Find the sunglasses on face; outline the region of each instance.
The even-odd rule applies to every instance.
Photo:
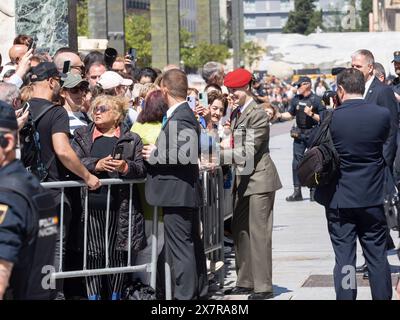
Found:
[[[109,111],[111,109],[107,106],[102,105],[100,106],[96,106],[98,107],[94,108],[94,113],[104,113]]]

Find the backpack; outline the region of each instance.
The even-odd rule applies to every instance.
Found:
[[[308,150],[306,151],[302,160],[299,164],[297,170],[298,175],[301,185],[311,188],[325,185],[329,183],[334,179],[337,178],[340,164],[339,156],[334,146],[329,127],[330,125],[333,113],[332,111],[326,111],[324,114],[324,119],[318,128]]]
[[[37,131],[37,127],[40,120],[55,104],[48,104],[43,107],[42,112],[35,118],[33,118],[32,113],[29,111],[28,121],[20,131],[21,160],[23,164],[26,169],[37,177],[41,182],[45,181],[48,175],[48,171],[51,164],[55,159],[54,153],[47,164],[43,162],[41,156],[41,150],[39,132]]]

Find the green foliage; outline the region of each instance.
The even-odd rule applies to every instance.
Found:
[[[289,15],[288,20],[283,30],[284,33],[296,33],[303,34],[307,35],[315,31],[318,26],[323,30],[322,19],[322,11],[315,11],[315,0],[295,0],[295,10],[290,12]]]
[[[78,36],[87,36],[89,35],[88,26],[88,0],[78,0],[77,7],[77,24]]]
[[[369,30],[369,12],[370,14],[373,10],[373,5],[372,0],[362,0],[361,5],[361,31],[368,32]]]
[[[150,66],[152,58],[151,31],[151,23],[149,18],[145,16],[139,15],[133,15],[125,17],[125,28],[126,48],[136,48],[138,60],[136,64],[140,67]]]
[[[195,70],[203,66],[206,62],[213,61],[224,63],[226,59],[230,59],[231,55],[227,46],[225,45],[216,45],[208,44],[203,42],[196,44],[193,40],[193,36],[186,28],[181,28],[180,35],[180,51],[181,59],[183,62],[186,69]]]
[[[264,54],[268,51],[256,43],[254,42],[245,42],[241,47],[241,56],[244,57],[246,65],[251,69],[251,68],[253,64],[261,59],[263,54]]]

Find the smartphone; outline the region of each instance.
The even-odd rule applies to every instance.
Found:
[[[30,108],[30,104],[27,102],[25,102],[22,107],[22,111],[20,115],[21,116]]]
[[[122,145],[118,145],[114,148],[112,156],[114,160],[122,160],[123,151],[124,149]]]
[[[70,71],[70,67],[71,61],[68,60],[64,62],[63,69],[63,73],[66,74]]]
[[[31,49],[35,50],[36,48],[36,44],[35,40],[32,40],[28,47],[28,51]]]
[[[134,48],[130,48],[128,52],[128,55],[131,57],[129,58],[133,61],[136,60],[137,50]]]
[[[192,96],[188,96],[187,99],[187,101],[191,109],[194,111],[196,106],[196,98]]]
[[[206,108],[208,108],[208,94],[205,92],[200,92],[198,98],[199,96],[199,101],[202,106]]]

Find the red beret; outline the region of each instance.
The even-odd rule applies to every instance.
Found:
[[[250,82],[252,78],[252,74],[247,70],[242,68],[239,68],[227,74],[224,79],[224,85],[229,88],[241,88],[247,86]]]

